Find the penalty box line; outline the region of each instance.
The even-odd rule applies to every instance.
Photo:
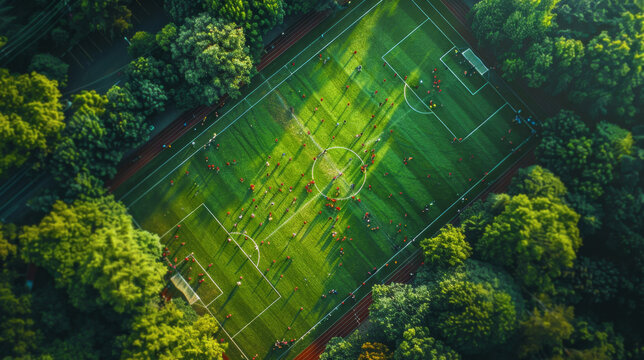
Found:
[[[449,127],[432,111],[432,113],[447,130],[452,136],[453,137],[457,137]],[[431,111],[427,104],[425,104],[415,91],[410,87],[411,91],[426,108],[430,111]],[[385,58],[386,57],[382,56],[383,61],[394,71],[394,73],[398,74],[398,73],[395,68],[391,65],[389,63]],[[402,76],[396,76],[403,82],[404,86],[405,86],[409,87],[409,86]]]
[[[243,327],[236,333],[232,335],[231,339],[235,337],[253,322],[273,305],[282,298],[281,294],[279,292],[273,285],[265,276],[262,271],[257,267],[259,266],[254,264],[248,255],[244,250],[237,242],[223,225],[218,219],[210,210],[204,203],[204,206],[210,214],[221,227],[235,243],[236,245],[253,265],[257,270],[258,272],[271,287],[279,297],[276,299],[261,312],[251,320]]]
[[[262,271],[257,267],[259,266],[255,264],[250,257],[231,234],[219,220],[205,204],[203,205],[213,218],[235,243],[236,245],[254,266],[262,277],[266,280],[273,290],[281,297],[281,295],[279,292],[265,276]]]
[[[181,153],[189,146],[193,143],[190,140],[188,143],[144,178],[137,184],[119,198],[124,199],[159,170]],[[202,149],[199,149],[191,154],[177,166],[170,171],[152,186],[128,205],[127,208],[133,205],[153,189],[157,186],[173,172],[175,171]],[[380,0],[348,26],[328,43],[320,48],[317,53],[321,52],[335,42],[337,39],[380,4],[384,0]],[[293,75],[289,75],[277,84],[268,92],[263,96],[250,108],[246,110],[229,124],[222,129],[219,133],[223,133],[256,105],[260,103],[264,98],[270,94]],[[222,115],[222,119],[241,104],[247,97],[251,95],[261,87],[262,83]],[[356,10],[364,2],[352,9],[327,30],[322,34],[325,34],[335,27],[348,16]],[[287,62],[285,66],[311,47],[315,43],[320,39],[318,38],[312,42]],[[191,140],[194,141],[210,130],[217,122],[213,122]],[[300,66],[295,69],[295,73],[315,57],[315,54]],[[280,68],[266,79],[265,82],[280,72]]]
[[[455,201],[424,228],[412,239],[405,244],[400,250],[395,253],[364,281],[366,283],[382,270],[385,268],[384,264],[391,262],[391,261],[413,243],[426,231],[446,213],[461,201],[459,200],[466,195],[482,182],[485,177],[482,177],[465,192],[460,196]],[[297,343],[307,334],[309,333],[318,325],[338,309],[341,304],[341,302],[315,324],[302,336],[295,342]],[[511,152],[498,162],[489,172],[492,172],[508,159],[514,152]],[[517,148],[518,149],[524,146],[534,135],[531,135],[523,141]],[[352,292],[354,293],[360,290],[364,285],[360,285]],[[352,306],[345,314],[353,308]],[[344,301],[348,300],[348,297],[344,299]],[[284,354],[283,355],[278,358],[281,358]]]
[[[485,120],[480,124],[465,137],[462,141],[464,141],[470,137],[473,134],[481,127],[486,123],[500,111],[505,107],[510,105],[506,102],[506,103],[502,105],[493,113]]]
[[[475,95],[487,85],[488,85],[489,81],[486,80],[484,84],[477,90],[473,92],[469,89],[469,88],[457,75],[443,60],[444,57],[449,54],[452,50],[457,49],[456,47],[453,47],[449,50],[439,58],[440,61],[454,76],[473,97]]]

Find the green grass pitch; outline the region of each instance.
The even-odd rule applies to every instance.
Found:
[[[229,358],[290,358],[365,294],[373,283],[380,282],[416,250],[417,241],[446,222],[450,214],[485,187],[485,183],[531,136],[531,128],[512,122],[518,104],[509,102],[479,74],[466,76],[469,66],[456,51],[468,47],[428,0],[366,1],[354,3],[332,19],[332,25],[298,45],[297,54],[285,54],[270,71],[256,76],[246,97],[226,107],[216,123],[189,133],[117,191],[117,197],[126,204],[139,227],[161,234],[170,270],[180,272],[201,298],[194,306],[201,314],[214,316],[223,327],[218,336],[230,343]],[[291,345],[274,350],[274,341],[284,339]]]

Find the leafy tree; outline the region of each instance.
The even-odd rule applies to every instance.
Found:
[[[121,34],[128,30],[132,27],[130,20],[132,14],[127,5],[130,0],[88,0],[73,4],[74,11],[71,12],[72,16],[71,23],[75,25],[79,31],[84,31],[88,32],[99,31]]]
[[[173,23],[168,23],[155,35],[155,39],[157,44],[163,51],[167,52],[171,52],[171,45],[175,40],[178,31],[177,26]],[[193,2],[191,2],[180,1],[180,3],[189,4]]]
[[[155,35],[149,33],[144,31],[139,31],[134,34],[130,40],[130,44],[128,47],[128,52],[132,58],[138,58],[144,56],[150,55],[155,49],[157,45]]]
[[[361,344],[367,341],[359,329],[358,329],[345,338],[337,337],[330,339],[326,346],[324,353],[321,354],[319,360],[351,359],[357,359],[361,351]]]
[[[379,343],[375,343],[367,342],[362,345],[361,349],[362,351],[359,356],[357,360],[386,360],[393,359],[393,355],[389,349],[385,344]]]
[[[436,267],[447,267],[460,265],[471,255],[472,247],[465,241],[465,237],[462,229],[458,228],[454,228],[450,223],[447,226],[443,227],[438,235],[432,238],[422,240],[420,244],[424,252],[426,262]]]
[[[57,287],[65,288],[70,297],[70,302],[78,308],[85,311],[93,309],[98,305],[111,307],[118,313],[129,313],[138,311],[157,294],[161,287],[164,269],[156,260],[160,252],[160,245],[157,236],[144,231],[135,229],[124,206],[114,201],[112,197],[89,200],[77,200],[71,206],[61,202],[55,203],[52,212],[46,215],[37,226],[25,226],[20,237],[21,243],[24,248],[23,259],[42,267],[54,276]]]
[[[220,344],[213,336],[218,329],[215,319],[210,316],[201,316],[194,322],[187,319],[183,312],[171,302],[160,309],[152,309],[134,319],[131,333],[122,343],[123,350],[121,355],[121,359],[158,359],[162,360],[179,359],[222,359],[222,354],[226,348],[226,344]]]
[[[485,260],[505,266],[522,284],[531,289],[546,292],[554,291],[553,280],[560,276],[564,270],[572,267],[577,251],[581,244],[581,240],[577,226],[579,215],[559,200],[541,197],[531,199],[521,193],[511,198],[500,215],[496,216],[493,222],[487,226],[484,234],[477,244],[477,253]]]
[[[613,153],[615,145],[605,141],[604,137],[593,136],[589,128],[572,111],[562,111],[554,117],[546,119],[543,125],[542,133],[543,139],[536,149],[536,153],[540,162],[559,176],[572,193],[580,193],[592,200],[598,199],[603,193],[605,185],[613,180],[613,175],[619,153]]]
[[[562,356],[564,352],[564,341],[568,340],[574,332],[574,328],[571,323],[574,317],[573,308],[560,305],[556,305],[551,308],[541,311],[535,308],[528,319],[521,322],[520,327],[521,338],[519,350],[519,356],[522,358],[528,358],[537,355],[546,353],[550,355],[555,355]]]
[[[547,197],[555,199],[562,199],[567,193],[567,189],[560,179],[550,171],[537,165],[520,169],[518,175],[513,178],[509,193],[510,195],[525,194],[530,198],[539,197]]]
[[[164,8],[169,15],[173,22],[177,24],[181,24],[188,18],[195,16],[199,13],[203,11],[204,1],[202,0],[184,1],[186,0],[164,0]]]
[[[569,345],[565,347],[567,351],[573,359],[621,360],[625,358],[623,338],[614,331],[612,324],[608,323],[597,324],[586,319],[576,319],[574,322],[575,331],[569,340]]]
[[[577,302],[584,300],[590,303],[602,303],[613,299],[617,294],[622,281],[622,277],[616,266],[611,262],[605,259],[593,259],[582,256],[575,263],[574,268],[565,272],[563,280],[569,284],[577,296]]]
[[[46,76],[50,79],[56,80],[61,88],[66,87],[68,79],[68,73],[69,65],[67,64],[59,58],[50,54],[37,54],[32,57],[31,62],[28,68],[29,72],[37,72]]]
[[[554,25],[552,12],[556,4],[555,0],[540,0],[536,1],[522,0],[487,0],[476,3],[472,9],[472,29],[481,46],[492,48],[503,61],[503,67],[508,77],[512,78],[526,76],[533,85],[540,86],[544,81],[546,72],[552,63],[551,48],[551,42],[544,42],[550,30]],[[534,64],[529,65],[525,62],[530,60]],[[527,56],[522,55],[527,52]]]
[[[438,283],[434,292],[435,296],[431,304],[431,314],[429,323],[435,328],[446,343],[463,354],[477,354],[488,350],[497,345],[504,343],[514,332],[516,328],[517,317],[514,303],[511,296],[505,292],[494,290],[490,284],[453,280],[455,281],[446,280]]]
[[[270,0],[260,1],[238,0],[205,0],[205,7],[213,16],[223,18],[231,22],[238,24],[243,27],[247,42],[252,54],[258,56],[263,46],[262,37],[266,32],[282,22],[284,14],[283,4],[283,0]]]
[[[314,10],[319,11],[327,8],[335,4],[335,1],[331,0],[284,0],[284,6],[286,15],[305,14],[309,12]]]
[[[176,40],[171,46],[172,56],[177,65],[179,72],[183,77],[180,87],[177,91],[177,101],[181,107],[189,107],[201,104],[212,105],[225,93],[234,98],[239,95],[240,84],[249,82],[252,64],[244,45],[245,40],[243,31],[232,24],[228,24],[212,18],[206,14],[201,15],[186,20],[186,24],[181,26]]]
[[[417,327],[406,330],[403,334],[403,340],[399,345],[394,354],[394,359],[399,360],[460,360],[460,355],[442,342],[430,336],[430,332],[428,328],[424,327]]]
[[[0,155],[0,176],[4,175],[7,170],[21,165],[34,155],[42,158],[51,152],[64,126],[62,108],[59,102],[60,94],[55,81],[49,80],[45,76],[35,73],[20,75],[11,75],[7,69],[0,69]]]
[[[373,303],[370,308],[370,316],[373,322],[383,333],[388,341],[394,342],[401,338],[403,333],[407,328],[412,327],[422,326],[428,313],[431,297],[431,295],[426,286],[419,286],[415,288],[409,285],[395,283],[391,285],[375,285],[372,289]]]
[[[642,74],[641,57],[644,52],[644,46],[640,39],[642,26],[644,26],[644,15],[640,12],[635,14],[627,13],[623,14],[619,26],[619,33],[613,34],[603,31],[586,45],[586,54],[582,74],[573,81],[569,98],[583,109],[595,119],[606,116],[624,119],[627,124],[633,124],[639,113],[644,100],[642,93]]]

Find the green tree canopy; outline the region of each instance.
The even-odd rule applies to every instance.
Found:
[[[358,356],[358,360],[388,360],[393,359],[393,355],[389,349],[385,344],[374,342],[367,342],[362,345],[360,355]]]
[[[57,57],[50,54],[41,53],[33,56],[30,64],[28,68],[29,72],[36,72],[44,75],[51,80],[56,80],[61,88],[67,86],[69,65]]]
[[[24,249],[22,256],[27,261],[42,267],[54,276],[57,286],[66,289],[72,304],[78,308],[85,311],[92,309],[97,305],[111,307],[118,313],[138,311],[158,294],[162,286],[163,267],[157,260],[160,253],[160,245],[157,236],[144,231],[135,229],[125,207],[109,196],[100,199],[86,200],[77,200],[71,206],[61,202],[55,203],[52,211],[44,217],[38,225],[26,226],[20,236],[21,243]]]
[[[422,240],[420,245],[424,252],[426,262],[436,267],[451,267],[460,265],[471,255],[472,249],[470,245],[465,240],[465,236],[462,229],[453,227],[450,223],[442,228],[439,234],[432,238]]]
[[[210,359],[221,360],[227,345],[218,343],[214,336],[218,329],[216,321],[212,316],[202,316],[193,322],[188,319],[183,312],[170,302],[160,309],[153,309],[133,319],[132,331],[122,344],[123,350],[121,354],[122,359],[174,360],[179,359],[189,360]]]
[[[460,360],[460,355],[442,342],[430,336],[430,330],[426,327],[417,327],[406,330],[403,334],[403,340],[399,345],[394,354],[394,359],[399,360]]]
[[[426,286],[419,286],[415,288],[409,285],[395,283],[391,285],[375,285],[372,289],[373,303],[370,308],[370,316],[373,322],[383,333],[390,343],[402,338],[402,334],[407,328],[412,327],[423,326],[426,317],[428,313],[431,299],[431,295]]]
[[[561,275],[564,270],[572,267],[577,251],[581,244],[581,240],[577,224],[580,216],[559,200],[544,197],[530,198],[523,193],[510,198],[501,214],[495,217],[492,223],[487,226],[484,234],[477,244],[477,253],[485,260],[505,266],[522,284],[531,289],[546,292],[554,291],[553,280]]]
[[[563,343],[570,338],[574,331],[574,327],[571,323],[574,317],[573,308],[557,305],[543,311],[538,309],[534,309],[530,316],[526,320],[521,322],[520,329],[521,339],[519,349],[519,356],[522,358],[530,358],[534,355],[547,353],[551,356],[556,355],[563,356]]]
[[[239,95],[239,88],[242,83],[249,83],[252,64],[247,50],[244,46],[245,40],[243,31],[232,24],[216,20],[206,14],[202,14],[193,18],[187,19],[186,24],[180,27],[177,39],[171,46],[172,56],[183,79],[180,87],[177,91],[177,101],[181,107],[190,107],[198,105],[213,105],[224,93],[234,98]]]
[[[56,82],[48,79],[44,76],[36,73],[17,75],[11,74],[7,69],[0,69],[0,177],[4,175],[7,170],[20,166],[32,156],[37,156],[42,158],[52,151],[65,125],[63,119],[62,107],[59,102],[60,94]]]
[[[157,46],[155,35],[149,33],[144,31],[138,31],[130,38],[130,44],[127,50],[132,58],[138,58],[144,56],[150,55],[154,51]]]
[[[567,189],[560,179],[549,170],[536,165],[520,169],[517,176],[512,179],[512,183],[510,187],[509,194],[513,195],[524,194],[531,198],[538,197],[549,197],[555,199],[563,199],[567,193]]]

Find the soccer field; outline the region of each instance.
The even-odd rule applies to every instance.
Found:
[[[288,358],[313,340],[318,333],[349,308],[375,284],[383,280],[416,250],[418,241],[428,236],[485,187],[486,181],[498,173],[532,136],[529,125],[512,122],[520,105],[505,98],[466,62],[460,53],[469,47],[428,0],[366,0],[352,3],[322,35],[308,41],[299,53],[277,59],[281,66],[272,73],[256,75],[247,96],[226,108],[213,125],[190,132],[116,192],[141,228],[160,234],[170,270],[181,273],[199,297],[193,306],[202,315],[215,317],[222,329],[218,336],[231,344],[227,353],[230,358]],[[290,345],[274,349],[275,340],[286,340]]]

